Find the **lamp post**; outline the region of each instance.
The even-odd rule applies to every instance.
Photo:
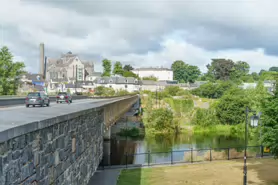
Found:
[[[257,127],[258,125],[261,114],[261,112],[257,115],[256,116],[256,111],[252,110],[251,110],[247,107],[246,106],[245,114],[246,118],[245,127],[245,143],[244,160],[244,173],[243,171],[244,175],[243,181],[244,183],[242,184],[247,185],[247,153],[248,137],[248,123],[249,113],[253,113],[253,116],[251,116],[251,126],[253,127]]]

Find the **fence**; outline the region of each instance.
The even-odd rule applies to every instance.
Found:
[[[111,153],[108,155],[103,154],[103,159],[99,167],[101,169],[121,168],[138,167],[151,166],[156,165],[169,164],[188,163],[192,163],[209,161],[222,160],[239,159],[243,159],[244,155],[245,147],[238,147],[234,148],[219,148],[199,149],[179,150],[164,152],[152,152],[129,154],[131,153],[115,154]],[[266,156],[270,156],[270,154],[264,152],[263,146],[247,146],[247,158],[261,158]]]

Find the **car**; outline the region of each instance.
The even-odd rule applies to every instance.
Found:
[[[72,103],[72,97],[70,93],[64,92],[59,92],[56,98],[56,103],[60,103],[64,102],[68,103]]]
[[[49,106],[50,106],[50,99],[48,95],[46,93],[42,92],[29,92],[25,100],[25,104],[27,108],[31,105],[34,107],[37,105],[41,106],[42,108],[44,105]]]

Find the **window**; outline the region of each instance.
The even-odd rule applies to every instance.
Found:
[[[111,79],[108,81],[111,83],[113,83],[113,80]]]
[[[111,88],[112,88],[112,85],[108,86]]]
[[[125,85],[125,89],[126,88],[129,86]]]
[[[126,78],[125,82],[128,83],[128,80]]]

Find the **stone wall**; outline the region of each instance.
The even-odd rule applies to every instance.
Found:
[[[103,107],[102,108],[83,111],[75,114],[67,115],[67,117],[50,119],[40,124],[48,125],[47,127],[22,135],[4,142],[0,144],[0,185],[20,184],[25,185],[30,184],[34,185],[38,184],[47,185],[51,184],[64,185],[83,185],[87,184],[90,178],[98,166],[102,158],[103,152],[103,135],[104,113]]]

